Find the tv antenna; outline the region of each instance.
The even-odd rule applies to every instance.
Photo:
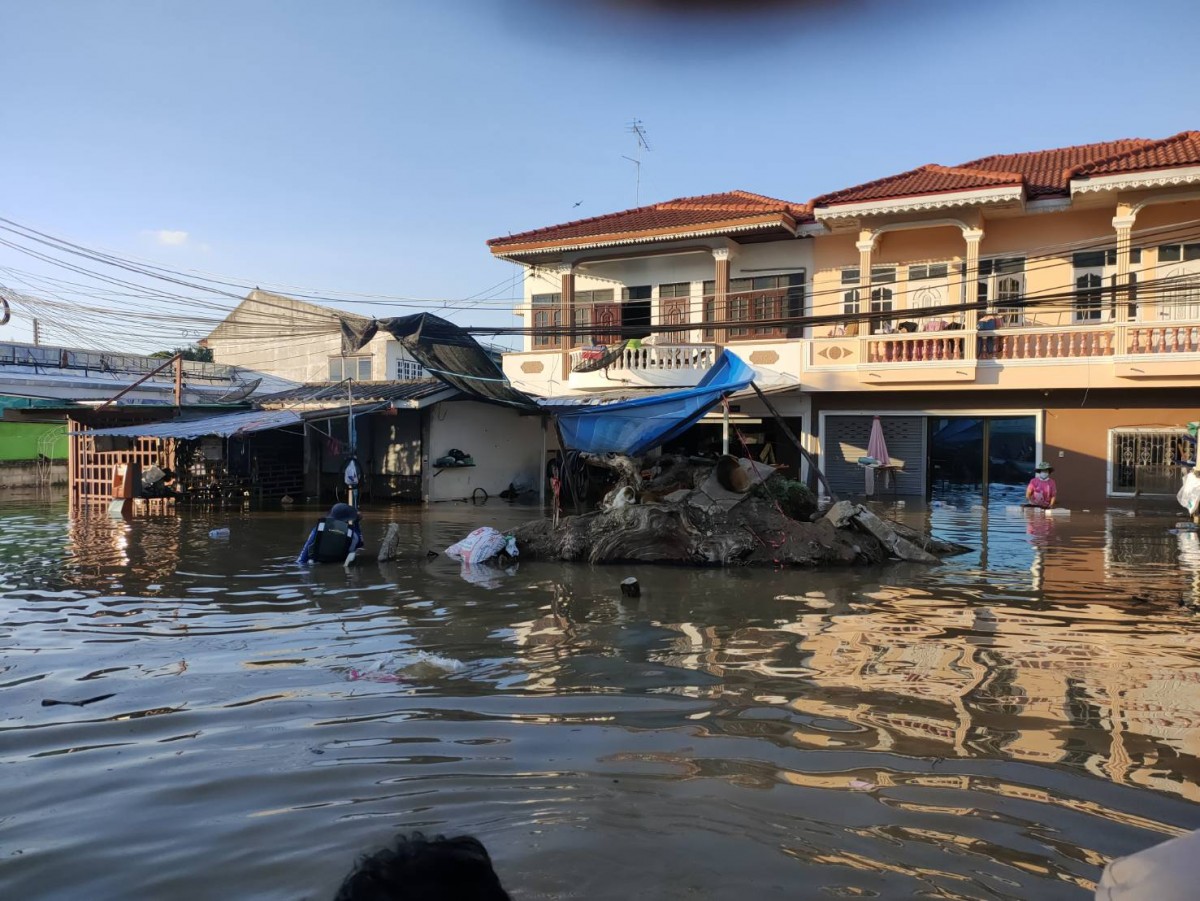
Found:
[[[635,165],[636,176],[635,187],[635,207],[640,205],[640,179],[641,159],[643,152],[650,150],[646,135],[644,124],[640,119],[635,118],[626,126],[626,131],[635,135],[636,143],[636,157],[621,156]]]

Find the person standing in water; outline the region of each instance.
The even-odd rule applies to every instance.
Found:
[[[296,562],[303,566],[311,561],[351,564],[358,550],[364,545],[359,522],[359,512],[353,507],[344,503],[337,503],[331,509],[328,515],[319,521],[310,534]]]
[[[1055,481],[1050,477],[1053,470],[1049,463],[1043,461],[1036,466],[1034,478],[1029,482],[1026,491],[1026,500],[1028,505],[1041,508],[1053,508],[1057,499],[1057,490]]]

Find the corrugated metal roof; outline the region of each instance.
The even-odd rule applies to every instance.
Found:
[[[425,400],[454,391],[444,383],[436,379],[360,382],[352,382],[352,395],[355,402],[388,402],[402,404]],[[277,393],[255,397],[255,401],[265,405],[308,403],[346,402],[349,393],[346,382],[317,382],[306,384]]]
[[[91,430],[82,434],[95,436],[136,437],[151,437],[171,439],[192,439],[207,436],[228,437],[300,424],[302,420],[300,414],[290,410],[257,410],[193,419],[175,419],[164,422],[147,423]]]

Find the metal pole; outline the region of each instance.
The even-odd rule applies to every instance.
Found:
[[[177,354],[150,372],[141,377],[134,382],[100,405],[97,409],[103,409],[141,384],[181,359],[181,355]]]
[[[730,416],[729,405],[727,399],[723,399],[722,404],[723,415],[722,420],[722,455],[729,455],[730,425]]]
[[[354,419],[352,407],[353,407],[353,401],[352,388],[353,378],[347,379],[348,395],[348,441],[351,457],[354,458],[356,454],[356,441]],[[356,487],[348,486],[348,501],[351,506],[357,507],[358,492]]]
[[[981,485],[982,504],[986,507],[989,501],[990,479],[990,418],[983,416],[981,433],[982,437],[982,462]]]
[[[547,417],[541,416],[542,440],[541,444],[542,450],[538,472],[539,494],[539,505],[544,510],[546,502],[546,478],[547,434],[548,428]]]
[[[175,406],[180,408],[182,400],[183,368],[183,358],[181,354],[175,356],[175,384],[174,388]]]
[[[786,437],[793,443],[815,472],[819,480],[825,487],[831,500],[836,502],[840,499],[833,490],[822,471],[816,459],[803,445],[768,398],[755,383],[751,381],[751,387],[780,426]]]

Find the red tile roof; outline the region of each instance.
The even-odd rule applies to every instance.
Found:
[[[957,167],[948,167],[935,164],[929,164],[909,171],[853,187],[823,195],[814,199],[813,205],[820,206],[888,199],[910,196],[933,194],[1022,184],[1022,176],[1012,171],[985,171],[971,166]]]
[[[951,167],[932,165],[817,197],[813,205],[823,206],[965,190],[1023,182],[1028,199],[1069,196],[1071,178],[1082,176],[1200,164],[1200,132],[1185,132],[1170,138],[1158,140],[1136,138],[1021,153],[992,155]]]
[[[1031,199],[1054,196],[1069,196],[1069,184],[1072,170],[1089,163],[1133,151],[1155,142],[1144,139],[1124,139],[1116,141],[1029,152],[991,156],[965,163],[967,167],[986,170],[997,169],[1019,173],[1025,178],[1027,198]]]
[[[1140,142],[1139,146],[1133,147],[1105,158],[1077,166],[1072,173],[1075,177],[1084,177],[1200,165],[1200,131],[1186,131],[1171,137],[1156,141]]]
[[[1200,165],[1200,131],[1187,131],[1161,140],[1135,138],[1020,153],[991,155],[955,166],[933,164],[823,195],[804,205],[743,191],[733,191],[679,199],[492,239],[487,242],[495,253],[516,247],[531,250],[548,249],[557,245],[588,244],[588,239],[627,240],[662,238],[702,230],[703,225],[717,229],[758,222],[769,227],[776,216],[786,225],[811,221],[816,207],[1008,186],[1023,185],[1027,199],[1069,197],[1072,178]]]
[[[515,245],[570,243],[584,243],[580,239],[647,232],[695,230],[699,226],[723,223],[775,214],[794,221],[810,219],[810,207],[745,191],[731,191],[721,193],[681,198],[651,205],[491,239],[486,243],[496,251]]]

